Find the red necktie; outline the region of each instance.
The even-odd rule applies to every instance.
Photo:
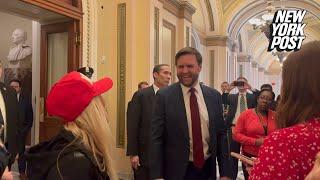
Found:
[[[193,148],[193,162],[194,166],[198,168],[202,168],[204,164],[205,160],[204,159],[203,145],[202,141],[201,124],[199,112],[199,109],[196,96],[195,94],[195,90],[196,89],[192,88],[188,91],[190,91],[190,108],[191,114],[192,128]]]

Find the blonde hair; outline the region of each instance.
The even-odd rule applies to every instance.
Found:
[[[112,159],[114,151],[114,144],[112,134],[107,121],[107,114],[104,108],[103,101],[101,96],[94,97],[86,108],[76,119],[75,121],[65,124],[65,129],[71,132],[76,138],[80,139],[84,146],[92,153],[95,160],[98,166],[100,171],[107,174],[111,180],[115,180],[119,179],[116,173],[115,166],[113,159]]]

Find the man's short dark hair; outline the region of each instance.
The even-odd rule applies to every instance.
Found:
[[[260,90],[267,89],[271,90],[272,92],[273,88],[272,85],[268,84],[263,84],[262,86],[261,84]]]
[[[198,65],[202,65],[202,57],[200,53],[197,49],[190,47],[186,47],[184,48],[183,48],[176,53],[175,58],[175,65],[177,65],[177,61],[181,56],[186,55],[195,55],[197,60]]]
[[[19,87],[22,87],[22,84],[20,80],[18,79],[13,79],[9,81],[9,85],[13,82],[15,82],[19,84]]]
[[[155,65],[153,69],[153,73],[156,73],[154,72],[159,73],[162,67],[164,66],[168,66],[169,68],[169,65],[167,64],[159,64]],[[154,76],[153,77],[155,80]]]
[[[138,89],[141,89],[142,87],[142,85],[147,85],[148,86],[149,85],[148,82],[144,81],[140,82],[138,85]]]
[[[226,81],[225,81],[221,83],[221,85],[224,84],[230,84]]]
[[[245,80],[247,82],[249,81],[244,77],[240,76],[242,77],[238,77],[237,80],[237,81],[241,79]]]

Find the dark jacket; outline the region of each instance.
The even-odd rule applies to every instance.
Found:
[[[5,147],[1,147],[0,145],[0,177],[1,177],[7,166],[9,162],[9,158],[10,156],[8,152]]]
[[[179,83],[176,83],[168,87],[161,89],[157,92],[157,95],[154,114],[152,120],[152,138],[150,164],[151,178],[163,178],[167,180],[183,180],[187,170],[189,159],[190,145],[189,140],[190,136],[188,130],[187,118],[183,96],[183,92]],[[222,100],[219,92],[204,85],[200,85],[202,91],[209,117],[209,134],[210,138],[209,145],[209,149],[211,156],[208,160],[212,167],[216,167],[216,160],[218,160],[220,176],[229,176],[228,171],[230,168],[230,164],[228,158],[228,151],[226,129],[222,114]],[[216,179],[216,168],[212,168],[210,174],[212,179]]]
[[[100,180],[104,180],[109,179],[108,176],[100,172],[91,152],[87,151],[79,141],[74,141],[75,137],[69,132],[63,129],[58,135],[51,140],[37,145],[31,148],[25,155],[27,162],[27,175],[29,180],[55,180],[60,179],[59,171],[64,180],[87,180],[91,179]],[[59,160],[57,164],[57,159]],[[71,141],[72,143],[70,146]],[[69,145],[68,147],[65,146]]]
[[[238,104],[238,99],[239,93],[235,94],[229,94],[228,99],[229,109],[228,114],[226,118],[226,121],[227,127],[231,127],[232,125],[232,123],[236,113]],[[246,92],[247,108],[250,109],[256,107],[256,100],[255,95],[247,93]]]
[[[17,130],[21,128],[21,124],[18,121],[19,117],[18,106],[17,96],[15,90],[10,87],[6,87],[3,83],[0,82],[0,90],[2,94],[5,105],[6,111],[6,121],[7,125],[6,130],[6,137],[7,137],[6,141],[7,145],[7,149],[10,154],[10,158],[9,167],[14,162],[16,154],[18,153],[19,141],[19,135]]]
[[[21,127],[19,130],[20,139],[19,152],[23,152],[24,146],[25,146],[26,138],[32,126],[33,122],[33,111],[31,101],[31,97],[23,93],[20,93],[19,98],[18,104],[19,110],[19,122]]]
[[[140,160],[140,164],[143,165],[148,166],[149,162],[148,163],[149,157],[149,149],[151,141],[151,122],[155,99],[155,93],[152,85],[149,87],[138,91],[134,94],[131,102],[129,102],[127,113],[127,156],[133,156],[138,155]]]

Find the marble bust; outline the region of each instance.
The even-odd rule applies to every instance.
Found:
[[[25,31],[21,29],[15,29],[12,34],[12,44],[13,44],[10,49],[9,53],[7,57],[8,64],[8,68],[31,68],[32,63],[31,59],[32,49],[31,47],[25,44],[26,38],[27,40],[27,35]]]

